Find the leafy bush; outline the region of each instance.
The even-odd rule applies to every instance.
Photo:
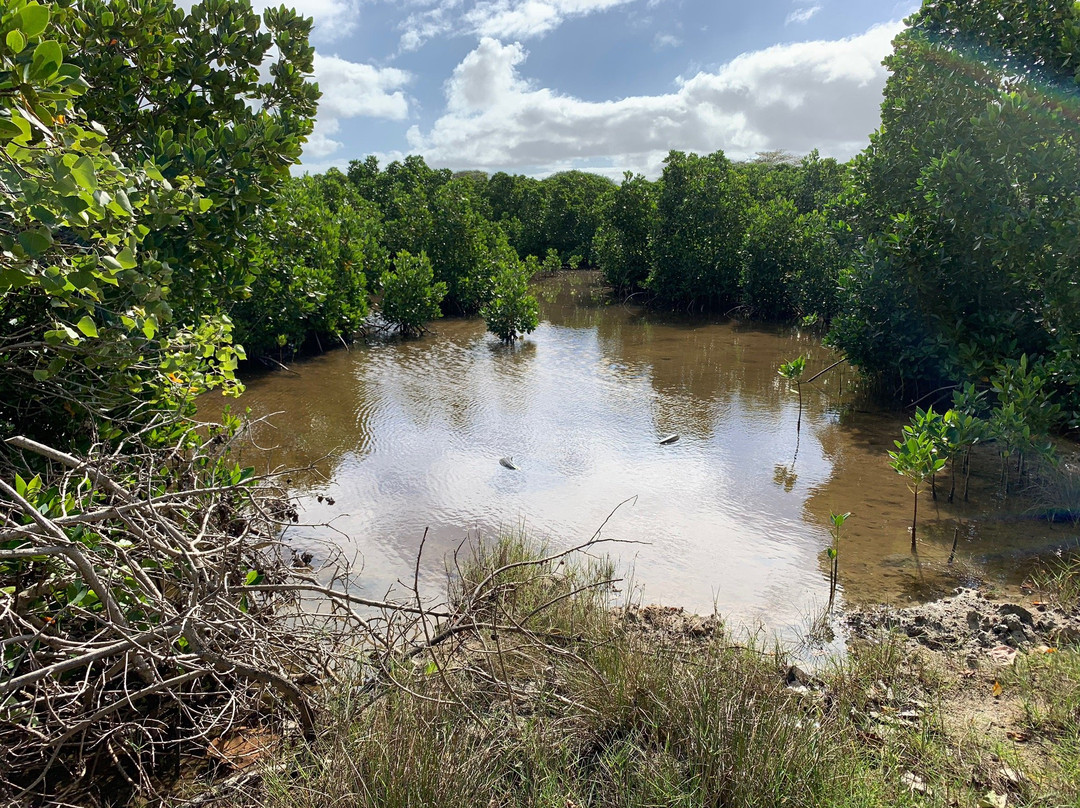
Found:
[[[740,253],[744,235],[749,199],[744,178],[734,171],[729,160],[720,152],[705,156],[672,151],[666,159],[657,199],[657,224],[653,240],[654,258],[646,285],[665,304],[712,306],[729,303],[737,297],[739,289]]]
[[[593,245],[593,254],[606,282],[618,293],[627,293],[639,290],[648,276],[652,259],[650,233],[655,224],[655,185],[641,176],[627,172],[621,185],[606,196]]]
[[[231,272],[237,224],[272,200],[273,187],[297,153],[313,112],[305,69],[306,25],[287,12],[268,15],[270,30],[293,38],[279,58],[294,70],[273,89],[278,101],[255,113],[243,102],[271,91],[244,74],[235,98],[205,88],[180,97],[160,73],[170,58],[195,46],[209,48],[233,26],[260,25],[244,2],[211,2],[187,15],[166,2],[153,7],[153,20],[130,5],[110,11],[103,4],[47,5],[16,0],[0,11],[0,73],[9,90],[1,95],[0,139],[8,157],[0,169],[0,206],[6,223],[0,245],[11,258],[0,275],[4,317],[0,330],[0,418],[5,428],[63,440],[90,437],[100,425],[146,420],[161,409],[175,413],[206,387],[235,384],[233,371],[240,353],[230,348],[232,325],[218,307],[238,287],[215,272]],[[243,58],[260,63],[273,43],[270,32],[252,38]],[[192,135],[204,150],[216,150],[213,181],[206,178],[210,168],[183,147]],[[159,50],[131,48],[132,64],[107,44],[141,42],[148,36]],[[192,38],[207,14],[224,17],[213,33]],[[267,129],[240,147],[235,136],[247,123]],[[246,165],[257,148],[265,166],[256,169]],[[291,134],[271,132],[284,115]],[[243,199],[236,199],[237,179],[245,177]],[[151,68],[143,60],[164,59]],[[16,99],[34,99],[28,108]]]
[[[491,259],[494,263],[494,289],[491,298],[481,311],[489,331],[508,344],[515,342],[519,337],[532,332],[538,325],[538,301],[528,290],[528,272],[525,265],[518,259],[507,243],[503,249],[494,253]]]
[[[400,251],[395,258],[393,268],[384,273],[381,279],[382,299],[380,310],[382,317],[406,336],[416,336],[423,332],[426,323],[442,316],[440,305],[447,291],[445,282],[435,282],[431,263],[424,252],[414,256],[406,251]]]
[[[844,322],[834,339],[863,368],[910,392],[941,383],[983,378],[983,367],[1025,354],[1033,358],[1065,356],[1062,346],[1080,331],[1080,292],[1075,282],[1080,216],[1074,192],[1080,180],[1080,129],[1065,111],[1060,98],[1075,98],[1079,8],[1067,0],[987,0],[977,3],[947,0],[925,4],[895,41],[882,110],[882,127],[854,163],[854,225],[864,244],[852,268]],[[1062,365],[1065,374],[1052,378],[1069,411],[1080,409],[1074,366]],[[902,316],[890,317],[886,305],[901,300]]]
[[[333,170],[324,175],[303,177],[287,182],[278,203],[259,220],[257,237],[252,239],[254,279],[250,297],[231,311],[236,327],[236,337],[250,356],[297,350],[311,339],[347,337],[359,328],[368,311],[367,279],[379,280],[387,260],[380,244],[380,217],[374,205],[361,197],[340,172]]]

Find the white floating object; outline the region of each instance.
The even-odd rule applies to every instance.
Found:
[[[509,469],[513,470],[517,470],[519,468],[513,463],[512,457],[504,457],[500,458],[499,463],[503,466]]]
[[[659,440],[660,445],[667,445],[672,444],[679,440],[679,436],[677,433],[673,433]]]

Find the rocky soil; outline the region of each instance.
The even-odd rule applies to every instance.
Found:
[[[1009,661],[1016,653],[1080,643],[1080,615],[1066,613],[1044,602],[1032,600],[1025,604],[993,600],[976,589],[958,589],[954,595],[935,602],[900,609],[881,607],[850,612],[845,619],[851,634],[857,638],[865,638],[884,629],[900,630],[916,643],[933,651],[945,652],[955,658],[965,660],[969,668],[975,668],[988,659],[999,663]]]

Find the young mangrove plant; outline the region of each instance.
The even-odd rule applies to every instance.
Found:
[[[381,314],[388,323],[397,328],[403,336],[418,336],[424,332],[426,323],[442,316],[440,304],[447,293],[447,284],[435,281],[433,267],[426,253],[421,252],[416,256],[402,249],[395,257],[393,268],[386,271],[380,281],[382,292]]]
[[[801,355],[795,359],[780,365],[778,369],[778,374],[789,382],[795,384],[798,393],[799,405],[797,423],[797,435],[801,430],[801,418],[803,406],[803,399],[801,390],[802,378],[806,365],[806,357]]]
[[[951,482],[948,502],[953,503],[956,487],[957,466],[956,459],[962,456],[961,466],[964,476],[964,502],[968,501],[968,486],[970,478],[970,456],[972,448],[986,436],[986,422],[974,414],[957,409],[949,409],[943,417],[947,443],[949,450],[948,460],[951,473]]]
[[[934,454],[948,463],[956,453],[956,449],[950,444],[946,421],[943,415],[938,413],[931,407],[925,410],[917,408],[909,426],[903,427],[903,436],[907,437],[916,434],[926,435],[933,447]],[[936,486],[936,473],[932,473],[930,477],[932,499],[936,501],[937,497]]]
[[[905,427],[903,440],[894,441],[897,450],[888,452],[891,466],[897,473],[908,478],[909,488],[912,492],[914,500],[911,533],[911,552],[917,554],[917,538],[916,533],[918,506],[918,495],[925,482],[944,467],[946,460],[937,454],[937,448],[932,435],[927,432],[910,431]]]
[[[1031,454],[1054,463],[1054,449],[1047,436],[1061,420],[1061,406],[1054,401],[1053,392],[1046,387],[1047,379],[1042,363],[1029,363],[1026,353],[1017,360],[1011,359],[997,365],[995,374],[990,381],[999,403],[990,417],[990,433],[1000,443],[1002,462],[1002,491],[1007,497],[1010,481],[1010,461],[1013,454],[1017,455],[1016,469],[1018,480],[1023,481],[1026,457]]]
[[[841,514],[830,513],[831,526],[830,531],[832,539],[832,544],[827,550],[827,554],[830,561],[830,588],[828,606],[829,612],[833,608],[838,581],[838,560],[840,536],[843,525],[850,516],[850,511]]]

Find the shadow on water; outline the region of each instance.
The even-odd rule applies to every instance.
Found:
[[[1008,507],[973,482],[971,504],[924,503],[920,508],[920,571],[909,554],[910,494],[885,457],[906,418],[860,401],[854,370],[842,367],[803,387],[803,420],[796,453],[797,396],[776,373],[781,362],[807,355],[807,378],[838,358],[815,335],[792,328],[653,312],[607,299],[593,274],[579,271],[539,282],[542,321],[535,333],[515,347],[501,346],[479,320],[445,319],[423,340],[379,342],[296,362],[292,372],[252,377],[240,402],[257,416],[278,413],[257,428],[247,461],[259,467],[312,467],[291,476],[307,523],[334,527],[291,527],[286,535],[298,546],[328,539],[363,560],[365,589],[381,595],[410,572],[421,535],[429,529],[423,580],[436,591],[446,585],[442,559],[470,535],[487,535],[524,524],[531,535],[564,546],[590,536],[618,502],[638,496],[611,519],[604,536],[642,543],[610,547],[634,572],[643,598],[708,612],[715,606],[731,619],[791,626],[828,597],[829,512],[853,512],[842,533],[840,591],[851,602],[928,598],[964,582],[980,580],[1015,586],[1025,572],[1007,554],[1077,535],[1073,526],[999,520]],[[945,564],[959,524],[957,562]],[[207,399],[202,413],[210,415],[221,399]],[[659,439],[674,432],[681,439],[663,447]],[[499,465],[513,455],[516,471]]]

